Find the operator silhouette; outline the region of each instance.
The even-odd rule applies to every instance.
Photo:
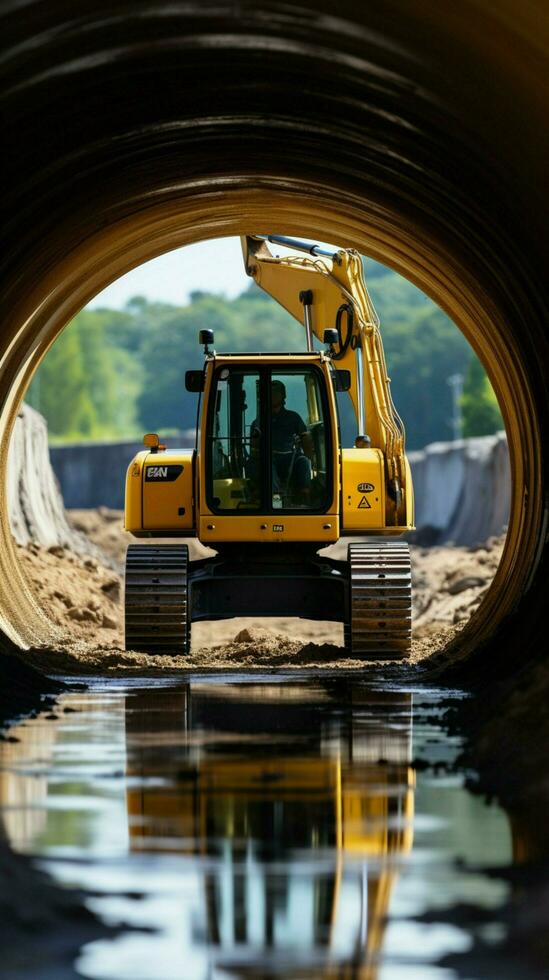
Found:
[[[273,494],[279,494],[293,490],[304,499],[309,497],[311,484],[311,459],[313,452],[313,441],[306,425],[298,413],[285,407],[286,395],[286,387],[281,380],[272,380],[271,385],[271,442],[272,464],[272,486]],[[260,432],[257,418],[251,425],[252,445],[258,439]]]

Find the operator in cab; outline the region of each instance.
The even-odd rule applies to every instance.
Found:
[[[312,472],[311,463],[313,452],[313,441],[305,423],[298,413],[286,407],[286,388],[283,382],[275,379],[271,384],[271,442],[272,464],[272,491],[274,496],[287,493],[294,494],[307,503],[310,496]],[[251,425],[252,442],[259,434],[259,426],[257,418]]]

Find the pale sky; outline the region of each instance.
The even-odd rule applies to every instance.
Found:
[[[251,282],[244,270],[240,240],[235,237],[201,242],[169,252],[140,266],[118,279],[98,295],[90,302],[89,307],[105,306],[111,308],[122,308],[132,296],[141,295],[152,301],[156,300],[177,305],[186,305],[191,291],[200,290],[226,294],[230,298],[239,295]]]
[[[133,296],[142,295],[151,301],[160,301],[176,305],[186,305],[191,291],[200,290],[224,294],[231,299],[247,289],[251,281],[244,271],[242,252],[239,238],[233,237],[201,242],[169,252],[138,267],[117,280],[99,294],[88,304],[88,309],[100,306],[121,309]],[[288,250],[277,246],[270,246],[278,254],[288,254]]]

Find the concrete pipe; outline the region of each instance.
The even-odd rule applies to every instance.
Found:
[[[500,401],[508,434],[514,490],[506,550],[491,590],[461,636],[460,657],[481,651],[516,666],[538,648],[545,634],[548,401],[547,282],[545,266],[549,202],[546,187],[549,23],[545,4],[536,0],[520,10],[510,1],[465,0],[459,5],[391,0],[375,5],[343,0],[335,7],[324,0],[182,2],[81,0],[78,4],[6,0],[2,9],[3,223],[0,412],[0,623],[4,643],[23,647],[60,638],[24,582],[9,534],[5,502],[7,446],[18,405],[41,358],[68,321],[96,293],[121,274],[165,250],[204,238],[245,233],[279,233],[320,239],[355,247],[399,271],[424,290],[453,318],[483,360]]]

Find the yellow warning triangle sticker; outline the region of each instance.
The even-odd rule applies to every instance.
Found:
[[[360,501],[359,506],[358,504],[358,509],[371,509],[371,506],[366,496],[363,496]]]

